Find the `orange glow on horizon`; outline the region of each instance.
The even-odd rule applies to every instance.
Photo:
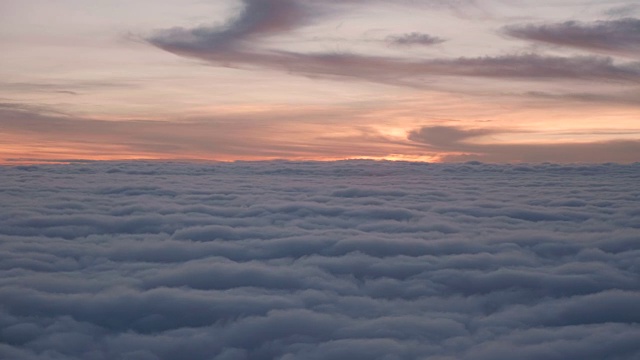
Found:
[[[438,155],[391,154],[384,156],[363,156],[357,155],[313,156],[292,154],[285,158],[277,156],[240,156],[222,155],[214,156],[206,154],[183,154],[179,156],[170,156],[160,153],[116,153],[104,154],[68,147],[41,147],[36,150],[18,147],[10,148],[4,147],[0,153],[0,165],[7,166],[44,164],[66,164],[79,161],[147,161],[192,162],[223,162],[246,161],[272,161],[276,160],[293,161],[309,161],[328,162],[350,160],[399,161],[438,163],[442,161],[442,157]]]

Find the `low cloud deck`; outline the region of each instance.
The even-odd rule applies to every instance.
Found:
[[[640,238],[640,164],[574,166],[544,165],[430,164],[350,161],[331,163],[260,162],[207,165],[171,163],[81,163],[0,168],[0,359],[513,359],[636,359],[640,357]]]

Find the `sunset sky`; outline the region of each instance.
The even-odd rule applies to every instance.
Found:
[[[444,162],[476,160],[487,162],[640,162],[640,3],[636,0],[369,0],[136,0],[1,0],[0,13],[0,164],[80,159],[97,160],[146,159],[211,160],[331,160],[355,158]]]

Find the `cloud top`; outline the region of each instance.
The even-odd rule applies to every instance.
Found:
[[[451,165],[397,162],[349,161],[329,163],[276,161],[200,165],[183,163],[139,162],[102,162],[12,167],[0,167],[3,180],[0,237],[0,357],[22,359],[128,358],[133,359],[262,359],[270,358],[340,359],[375,358],[507,359],[516,351],[523,358],[635,359],[640,353],[637,304],[640,299],[637,234],[639,215],[635,201],[640,164],[624,165],[496,165],[473,162]],[[479,134],[439,129],[441,134],[461,143]]]

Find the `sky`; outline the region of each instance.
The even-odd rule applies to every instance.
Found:
[[[290,360],[294,359],[381,360],[489,360],[534,359],[635,360],[640,359],[640,253],[639,164],[549,164],[423,163],[353,160],[329,162],[270,161],[215,163],[136,161],[0,166],[0,343],[0,359],[34,360],[125,359],[138,360]]]
[[[149,159],[215,160],[219,161],[284,159],[295,160],[379,159],[442,162],[610,162],[630,163],[640,160],[640,7],[636,0],[454,0],[341,1],[333,0],[220,0],[216,1],[140,0],[135,2],[120,0],[3,0],[0,4],[0,158],[1,164],[79,159],[100,160]]]

